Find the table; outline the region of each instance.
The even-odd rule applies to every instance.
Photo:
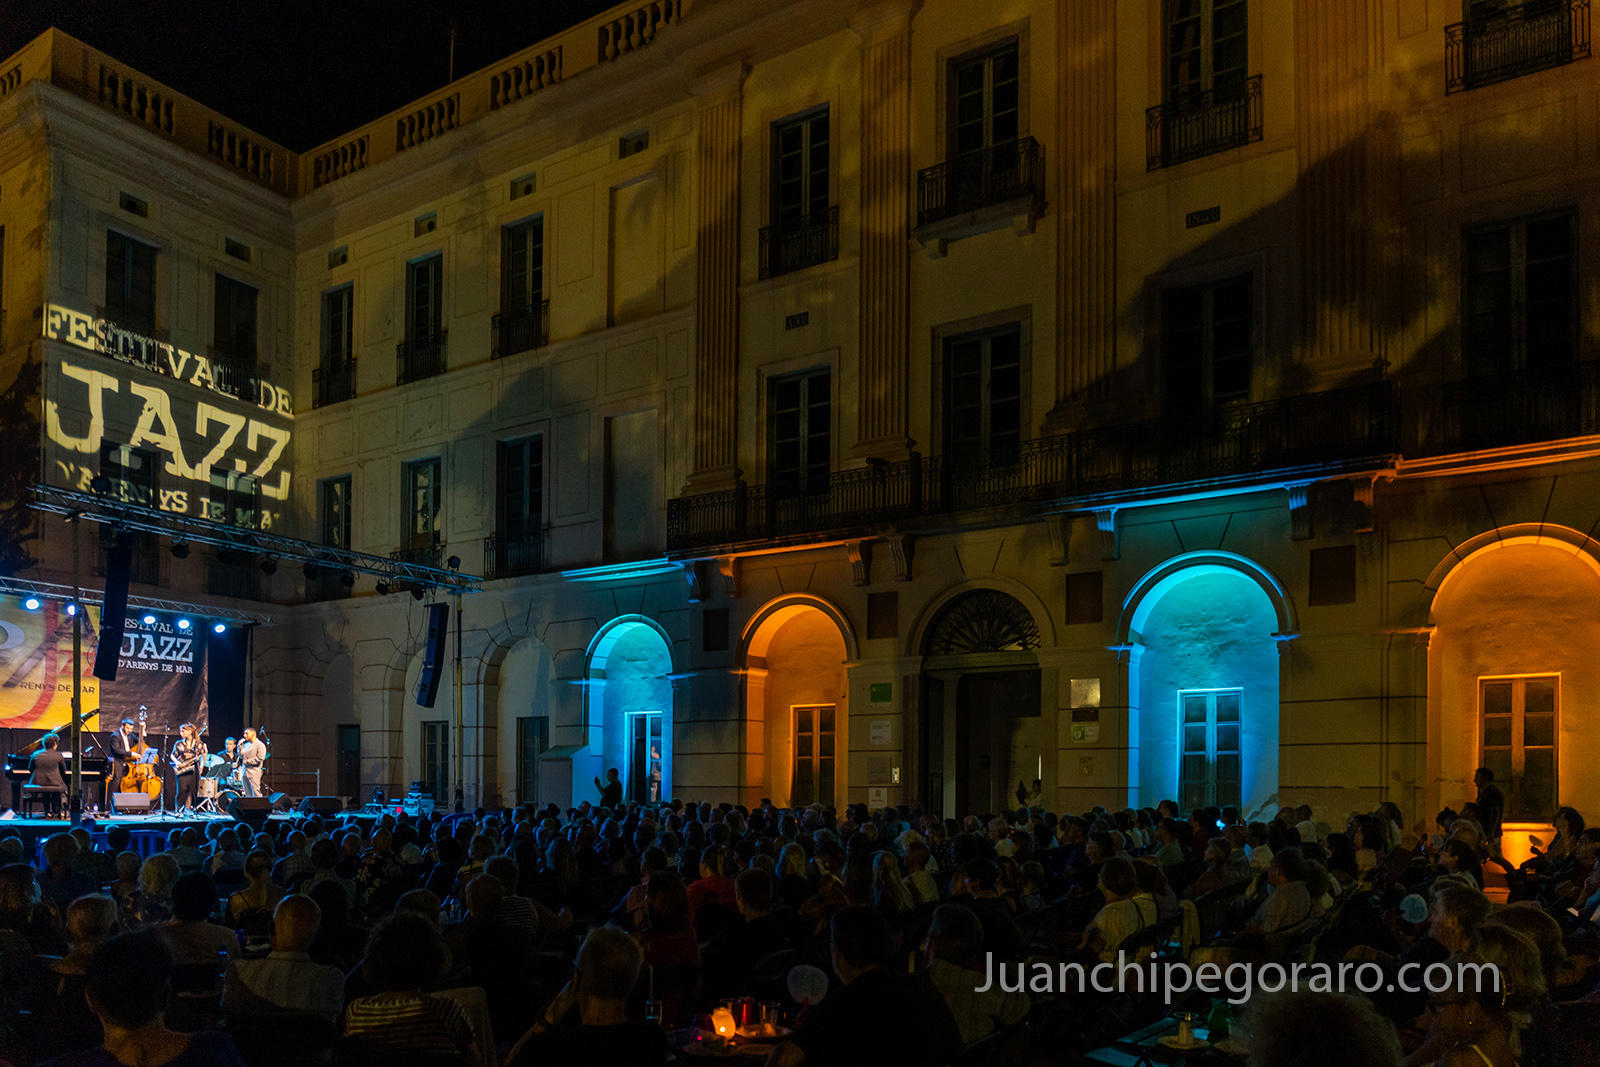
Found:
[[[1179,1051],[1160,1044],[1160,1038],[1178,1033],[1178,1022],[1175,1018],[1167,1017],[1147,1027],[1130,1033],[1104,1046],[1087,1052],[1084,1057],[1084,1063],[1104,1065],[1108,1067],[1152,1067],[1177,1064],[1236,1065],[1240,1062],[1237,1058],[1210,1047],[1191,1051]],[[1197,1037],[1209,1040],[1209,1030],[1198,1026],[1195,1031]]]

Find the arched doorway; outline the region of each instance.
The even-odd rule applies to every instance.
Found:
[[[1152,806],[1162,799],[1174,799],[1182,809],[1235,805],[1248,815],[1276,800],[1279,780],[1280,702],[1279,639],[1292,635],[1293,625],[1281,585],[1259,565],[1228,553],[1197,553],[1171,560],[1147,574],[1127,600],[1123,623],[1129,693],[1129,788],[1135,802]]]
[[[1429,811],[1474,799],[1473,773],[1478,766],[1490,767],[1506,800],[1505,821],[1533,827],[1547,825],[1559,803],[1590,811],[1600,800],[1600,787],[1584,770],[1600,750],[1600,724],[1582,712],[1600,699],[1600,619],[1594,608],[1600,600],[1600,565],[1593,554],[1596,543],[1575,531],[1531,526],[1493,531],[1464,545],[1435,572],[1431,620],[1435,628],[1429,647]],[[1507,832],[1503,843],[1508,857],[1526,855],[1526,835]]]
[[[745,753],[765,758],[746,758],[741,793],[746,803],[755,804],[765,797],[778,804],[842,806],[846,798],[849,707],[846,662],[855,657],[855,639],[846,619],[836,606],[820,598],[806,595],[781,598],[764,606],[752,619],[743,637]]]
[[[919,734],[920,793],[933,808],[958,817],[991,813],[1016,806],[1013,784],[1046,777],[1043,758],[1054,751],[1052,722],[1043,717],[1038,649],[1044,644],[1038,616],[1014,595],[995,588],[976,588],[955,593],[939,606],[923,636],[923,694]]]
[[[673,710],[671,645],[660,625],[643,616],[631,615],[612,620],[603,627],[590,644],[586,681],[589,764],[603,780],[607,769],[616,768],[622,780],[624,800],[649,802],[670,797],[672,777],[672,730]],[[574,768],[573,794],[582,796],[591,777]]]

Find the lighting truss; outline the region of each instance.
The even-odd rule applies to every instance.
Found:
[[[130,616],[137,609],[144,611],[154,611],[212,621],[223,621],[237,626],[270,624],[271,616],[258,612],[239,611],[215,605],[129,595],[127,601]],[[0,576],[0,596],[33,597],[70,603],[75,600],[72,586],[63,584]],[[75,602],[90,605],[103,604],[103,597],[99,591],[84,587],[79,590]]]
[[[92,493],[41,484],[32,485],[30,506],[42,511],[89,520],[127,529],[167,536],[173,540],[274,557],[280,562],[295,561],[323,568],[369,574],[393,584],[406,583],[421,587],[436,587],[456,594],[477,592],[481,577],[417,563],[283,536],[270,531],[236,527],[188,515],[180,515]]]

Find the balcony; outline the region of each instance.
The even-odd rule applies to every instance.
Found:
[[[353,356],[334,366],[320,366],[313,369],[313,407],[320,408],[355,398],[357,377],[356,360]]]
[[[397,386],[437,376],[445,371],[445,360],[447,333],[442,330],[431,336],[416,336],[397,344]]]
[[[1450,94],[1487,86],[1591,56],[1589,0],[1526,0],[1446,27],[1446,94]]]
[[[839,208],[834,206],[822,211],[815,211],[795,219],[761,228],[759,232],[759,275],[762,280],[838,259],[839,250]]]
[[[1392,382],[1382,382],[1256,404],[1224,406],[1189,418],[1153,420],[1028,441],[1005,456],[921,457],[831,473],[828,478],[787,485],[758,486],[669,500],[667,541],[670,552],[747,542],[790,539],[954,513],[975,508],[1059,508],[1064,503],[1090,507],[1108,498],[1144,495],[1159,489],[1194,483],[1248,482],[1273,472],[1313,465],[1352,465],[1398,451],[1398,391]]]
[[[1042,150],[1033,136],[964,154],[918,172],[918,228],[1003,205],[1023,204],[1031,214],[1037,214],[1044,187],[1044,163]]]
[[[1454,382],[1443,387],[1441,407],[1443,421],[1429,451],[1467,450],[1510,446],[1600,433],[1600,360]]]
[[[436,568],[440,567],[443,556],[444,543],[436,543],[429,545],[424,545],[398,549],[390,554],[391,558],[404,563],[415,564]]]
[[[209,356],[213,381],[217,391],[236,398],[254,402],[258,395],[258,366],[254,355],[234,355],[224,351],[214,349]]]
[[[492,339],[491,357],[497,359],[541,347],[548,343],[548,322],[549,300],[537,301],[528,307],[515,312],[497,314],[491,317]]]
[[[1242,83],[1184,95],[1173,100],[1147,109],[1147,171],[1168,167],[1261,140],[1263,136],[1261,78],[1258,74]]]
[[[541,533],[530,537],[514,538],[491,536],[484,538],[485,579],[490,580],[538,573],[544,566],[543,540]]]

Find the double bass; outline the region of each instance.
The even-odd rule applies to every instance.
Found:
[[[162,789],[161,778],[154,764],[156,753],[145,741],[147,714],[142,706],[139,716],[139,737],[137,742],[129,746],[131,757],[127,773],[119,780],[118,787],[122,792],[144,792],[154,800],[160,796]]]

